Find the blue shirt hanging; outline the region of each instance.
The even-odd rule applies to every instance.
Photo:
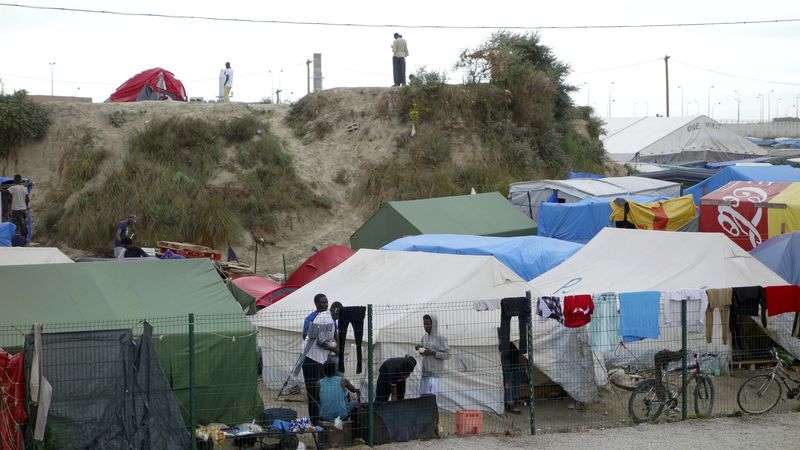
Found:
[[[626,293],[619,294],[620,308],[620,331],[623,343],[629,343],[648,338],[653,339],[657,339],[660,335],[660,325],[659,321],[660,309],[660,292],[654,291],[646,291],[642,292]]]

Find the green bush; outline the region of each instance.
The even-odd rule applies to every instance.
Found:
[[[18,147],[44,138],[51,123],[47,109],[43,106],[34,102],[28,98],[26,91],[22,90],[9,95],[0,95],[0,157],[9,157]]]

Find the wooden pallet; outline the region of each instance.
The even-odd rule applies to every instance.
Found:
[[[157,246],[159,254],[163,254],[168,250],[188,258],[209,258],[217,261],[221,260],[221,253],[214,249],[204,246],[195,244],[166,241],[158,241]]]

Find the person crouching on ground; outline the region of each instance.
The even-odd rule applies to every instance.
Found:
[[[390,398],[396,401],[404,399],[407,379],[413,371],[417,363],[413,356],[405,355],[407,356],[387,359],[380,367],[378,378],[376,384],[376,402],[387,402]]]
[[[123,254],[120,256],[123,258],[143,258],[148,257],[147,253],[141,248],[137,246],[135,246],[131,238],[126,237],[121,240],[121,246],[125,249]]]
[[[325,377],[319,380],[320,398],[320,408],[319,415],[322,420],[329,421],[334,421],[337,417],[342,421],[347,420],[351,413],[356,409],[358,402],[350,403],[346,400],[347,391],[357,394],[360,398],[360,390],[356,389],[348,380],[337,373],[337,367],[336,363],[330,362],[325,362],[323,370]]]
[[[430,314],[423,315],[423,326],[425,333],[421,339],[421,343],[416,345],[415,349],[423,356],[422,361],[422,376],[420,382],[420,395],[438,395],[439,391],[439,379],[444,373],[445,365],[444,361],[450,358],[450,353],[447,338],[439,334],[437,316]]]

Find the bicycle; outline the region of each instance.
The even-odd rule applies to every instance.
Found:
[[[680,373],[683,369],[679,367],[671,370],[665,370],[662,375],[662,384],[666,393],[666,398],[659,399],[656,390],[656,385],[654,377],[643,381],[633,390],[629,399],[628,408],[629,415],[635,423],[653,422],[661,415],[665,408],[672,410],[677,410],[680,403],[680,397],[683,391],[681,386],[667,382],[667,373]],[[698,417],[710,417],[713,411],[714,397],[714,385],[711,376],[701,373],[699,360],[703,357],[715,357],[715,354],[704,354],[692,353],[695,363],[688,366],[687,385],[695,380],[694,393],[694,410]]]
[[[769,411],[775,407],[779,400],[783,399],[781,381],[787,390],[787,400],[800,396],[800,379],[793,378],[787,370],[783,361],[779,356],[777,351],[773,348],[769,352],[776,359],[776,364],[770,373],[752,376],[743,383],[737,394],[737,403],[742,411],[754,415],[761,414]],[[791,388],[787,380],[794,383],[795,387]],[[763,408],[756,407],[760,403],[764,404]]]

